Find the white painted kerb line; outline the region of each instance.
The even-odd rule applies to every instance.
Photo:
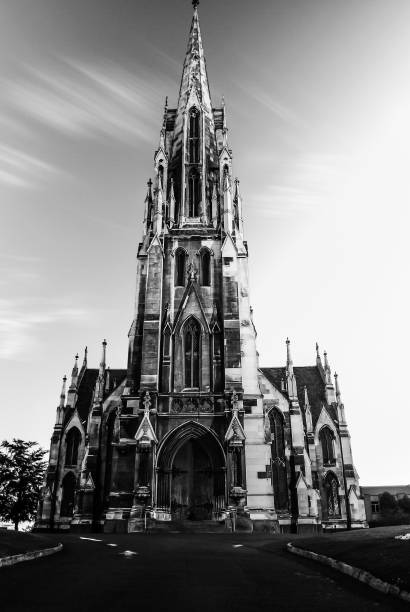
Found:
[[[102,540],[100,539],[91,538],[87,537],[80,537],[81,540],[84,540],[96,542],[102,542]]]

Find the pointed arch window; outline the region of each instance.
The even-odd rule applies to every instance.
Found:
[[[283,416],[277,409],[273,409],[269,415],[272,442],[271,447],[272,473],[272,481],[274,493],[275,509],[287,509],[289,504],[285,449],[285,437]]]
[[[211,282],[211,257],[210,253],[208,249],[204,249],[201,254],[201,286],[210,286]]]
[[[222,338],[221,331],[218,324],[216,322],[212,329],[213,337],[213,356],[216,357],[221,357],[222,353]]]
[[[233,485],[239,487],[243,487],[242,476],[242,453],[240,448],[235,448],[232,453],[233,473]]]
[[[324,486],[326,497],[326,506],[327,514],[328,518],[336,517],[340,516],[340,503],[339,496],[338,492],[339,486],[338,480],[333,472],[329,472],[326,477],[324,482]]]
[[[66,437],[66,443],[65,466],[76,466],[78,459],[78,451],[81,440],[81,435],[79,431],[76,427],[73,427],[68,433]]]
[[[163,333],[163,354],[164,358],[169,358],[170,354],[170,341],[171,337],[170,333],[170,329],[167,325]]]
[[[146,448],[139,453],[138,481],[140,486],[149,486],[149,452]]]
[[[184,329],[183,339],[184,351],[184,384],[185,388],[199,388],[200,349],[200,341],[201,333],[199,324],[195,319],[191,318],[186,325]]]
[[[195,170],[191,170],[188,177],[188,217],[199,217],[200,188],[200,178],[199,173]]]
[[[322,450],[323,462],[326,465],[331,465],[335,464],[334,441],[334,437],[329,427],[323,427],[320,432],[319,436]]]
[[[200,114],[197,108],[193,107],[190,111],[189,116],[189,128],[188,141],[189,163],[199,163],[200,159]]]
[[[175,286],[185,286],[186,270],[186,252],[182,249],[177,249],[175,253]]]
[[[164,167],[162,163],[162,160],[160,160],[160,163],[158,167],[158,187],[164,188],[164,182],[163,184],[164,176]]]
[[[62,482],[62,495],[60,512],[60,516],[68,517],[73,516],[76,479],[73,472],[67,473]]]

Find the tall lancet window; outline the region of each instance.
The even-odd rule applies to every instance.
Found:
[[[72,427],[67,435],[66,440],[66,445],[65,466],[72,466],[77,465],[78,455],[78,451],[81,440],[81,435],[79,431],[76,427]]]
[[[161,160],[160,164],[158,167],[158,187],[164,188],[164,168],[161,162],[163,161]]]
[[[340,516],[340,502],[338,493],[339,485],[338,481],[335,475],[330,471],[326,476],[324,483],[324,486],[326,494],[326,507],[328,518],[331,518],[336,516]]]
[[[285,441],[283,416],[277,409],[273,409],[269,414],[271,429],[272,441],[271,446],[272,468],[272,481],[274,493],[274,501],[276,509],[286,509],[288,506],[288,490],[286,464],[285,451]]]
[[[199,217],[200,188],[200,178],[198,172],[195,170],[191,170],[188,177],[188,217]]]
[[[319,435],[320,440],[322,449],[323,461],[324,465],[330,465],[335,463],[334,445],[334,438],[332,433],[329,427],[323,427]]]
[[[200,349],[200,327],[195,319],[191,318],[185,326],[183,338],[184,348],[184,383],[185,388],[199,388]]]
[[[199,163],[200,159],[200,115],[198,110],[195,107],[190,110],[189,117],[188,149],[190,163]]]
[[[178,248],[175,253],[175,286],[185,286],[186,266],[186,254],[184,250],[180,248]]]
[[[204,249],[201,254],[201,269],[200,278],[202,286],[210,286],[211,282],[211,258],[209,250]]]

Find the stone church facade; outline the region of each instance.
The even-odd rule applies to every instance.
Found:
[[[68,390],[65,378],[52,436],[48,472],[36,524],[37,529],[62,529],[111,532],[140,531],[144,526],[165,528],[181,521],[211,522],[230,528],[236,516],[237,525],[250,530],[314,532],[324,528],[364,527],[366,523],[337,376],[332,377],[326,353],[322,362],[318,347],[314,366],[294,367],[288,339],[283,367],[259,368],[248,286],[248,248],[244,235],[239,181],[234,178],[225,107],[212,107],[196,2],[176,109],[165,106],[159,145],[154,157],[155,179],[148,182],[142,240],[138,247],[135,313],[130,330],[127,370],[107,368],[105,340],[99,369],[88,368],[86,349],[81,367],[76,357]]]

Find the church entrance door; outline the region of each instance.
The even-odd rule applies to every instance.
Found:
[[[198,521],[218,519],[225,504],[225,456],[221,446],[217,439],[209,430],[197,423],[190,422],[183,426],[175,429],[167,439],[159,452],[157,467],[157,486],[156,505],[158,509],[162,509],[171,513],[173,519]]]
[[[173,515],[176,519],[201,520],[212,520],[214,489],[214,475],[211,459],[207,453],[201,446],[198,440],[192,439],[185,443],[175,456],[172,472],[171,510]]]

